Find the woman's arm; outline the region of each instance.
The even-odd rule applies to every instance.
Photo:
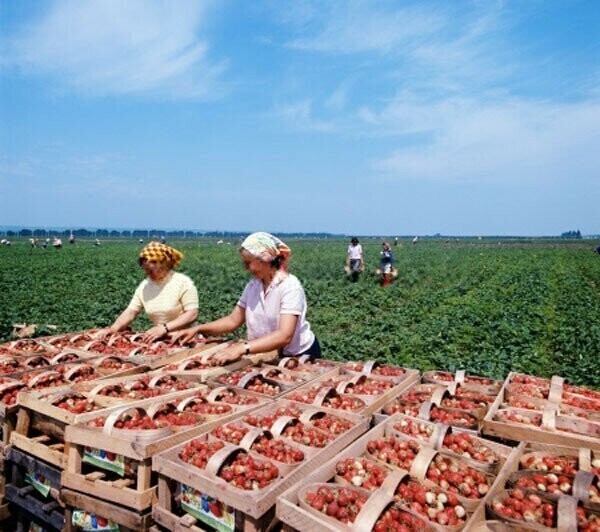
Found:
[[[225,334],[233,331],[245,323],[245,309],[236,304],[230,315],[208,323],[198,325],[181,330],[172,335],[172,343],[179,343],[183,345],[200,333],[204,335],[214,335]]]
[[[247,342],[243,344],[237,344],[229,347],[217,353],[214,358],[223,364],[238,360],[246,351],[246,345],[250,349],[249,353],[260,353],[282,348],[289,344],[293,337],[298,320],[298,316],[289,314],[281,314],[278,329],[264,336]]]
[[[104,330],[105,334],[103,336],[114,333],[119,332],[125,329],[132,323],[139,313],[139,312],[135,310],[128,307],[121,314],[110,327]]]
[[[176,318],[165,323],[156,325],[147,330],[144,334],[142,338],[147,341],[153,342],[165,336],[171,332],[178,330],[193,322],[197,317],[198,313],[198,309],[192,309],[187,311],[186,311]]]

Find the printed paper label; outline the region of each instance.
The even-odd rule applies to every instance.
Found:
[[[183,510],[197,519],[221,532],[230,532],[235,530],[235,513],[234,509],[211,497],[203,494],[199,491],[182,484],[181,487],[181,504]]]

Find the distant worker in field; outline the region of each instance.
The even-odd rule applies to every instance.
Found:
[[[395,237],[394,242],[394,246],[397,247],[399,243],[399,241],[398,237]]]
[[[55,237],[53,242],[53,246],[57,249],[63,248],[62,247],[62,239]]]
[[[237,304],[229,315],[212,322],[201,324],[172,335],[173,342],[185,343],[200,333],[204,335],[216,335],[230,333],[245,324],[247,331],[247,341],[243,344],[236,344],[226,348],[216,354],[214,358],[222,364],[233,362],[248,354],[265,352],[277,349],[287,356],[306,355],[316,358],[321,356],[320,344],[312,331],[306,317],[307,305],[304,290],[299,280],[287,271],[287,263],[292,253],[287,245],[276,237],[268,233],[258,232],[250,235],[243,241],[239,251],[245,268],[253,277],[246,286]]]
[[[75,243],[75,238],[73,234],[71,233],[68,240],[70,245]]]
[[[144,333],[144,339],[148,341],[154,341],[166,336],[170,333],[187,327],[197,319],[198,313],[198,292],[193,282],[187,275],[174,271],[183,258],[183,253],[159,242],[151,242],[141,250],[139,257],[139,264],[147,276],[137,288],[128,306],[110,327],[99,332],[99,336],[103,337],[126,329],[134,320],[143,309],[154,325]]]
[[[418,236],[415,236],[412,241],[412,244],[415,245],[417,244],[419,239]]]
[[[345,269],[351,282],[356,282],[358,279],[360,274],[364,269],[364,263],[362,247],[357,237],[353,237],[348,247],[346,265]]]
[[[391,247],[388,242],[382,242],[382,250],[380,253],[380,265],[376,273],[376,274],[380,276],[382,286],[387,286],[397,275],[397,271],[393,265],[393,257]]]

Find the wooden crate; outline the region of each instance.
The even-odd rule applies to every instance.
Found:
[[[367,430],[369,421],[363,417],[334,412],[335,415],[352,419],[356,425],[336,438],[331,444],[320,450],[315,451],[313,455],[303,463],[292,469],[267,488],[258,492],[247,492],[232,487],[220,478],[205,471],[191,466],[180,460],[178,455],[187,442],[155,456],[153,460],[153,469],[159,473],[159,503],[152,509],[157,522],[168,528],[189,527],[197,521],[190,516],[182,514],[176,507],[177,491],[183,485],[198,491],[234,508],[236,512],[236,526],[245,530],[264,530],[268,528],[273,519],[275,502],[278,495],[331,457],[338,453],[361,434]],[[291,404],[278,401],[275,406]],[[252,414],[260,415],[261,410],[255,410]],[[268,411],[273,407],[264,407],[262,412]]]
[[[557,415],[557,403],[550,399],[557,396],[560,401],[562,384],[556,377],[552,382],[549,401],[543,412],[508,407],[524,416],[540,416],[541,426],[528,425],[495,419],[498,412],[504,408],[507,389],[512,380],[515,373],[511,372],[504,383],[495,401],[491,406],[482,423],[482,433],[510,440],[535,442],[572,447],[586,447],[596,450],[600,450],[600,423],[574,418],[567,416]],[[593,429],[592,434],[588,435],[571,433],[555,429],[559,423],[564,423],[570,426],[574,424],[585,424]]]
[[[25,487],[33,481],[45,484],[47,488],[47,493],[45,497],[49,499],[59,500],[61,484],[61,470],[53,465],[48,463],[18,449],[11,445],[7,450],[5,465],[10,483],[19,488]],[[32,473],[42,475],[44,479],[30,478],[26,477]]]
[[[67,506],[65,510],[65,525],[64,532],[74,532],[78,529],[73,525],[72,520],[73,512],[77,510],[82,510],[111,521],[119,525],[121,532],[148,532],[153,525],[152,513],[148,511],[141,513],[136,512],[116,504],[98,499],[85,494],[67,489],[61,490],[61,497]]]
[[[319,517],[313,513],[306,510],[300,506],[298,496],[301,489],[315,482],[330,482],[336,476],[336,464],[341,460],[348,458],[362,456],[365,452],[367,443],[372,439],[382,437],[392,425],[402,419],[401,415],[396,414],[373,428],[333,458],[307,476],[302,480],[290,488],[279,497],[277,503],[277,515],[281,521],[291,529],[309,532],[324,530],[329,530],[337,532],[349,529],[333,524],[329,520]],[[490,492],[496,486],[503,471],[503,467],[491,487]],[[514,451],[511,451],[506,460],[506,465],[514,459]],[[478,507],[484,504],[487,497],[480,500]],[[471,517],[465,524],[466,527],[470,522]],[[367,504],[371,504],[371,498]],[[384,489],[385,485],[379,490]]]
[[[224,423],[235,420],[246,412],[261,407],[261,403],[247,408],[236,408],[231,414],[211,418],[189,428],[184,428],[170,434],[160,435],[150,441],[143,433],[132,439],[132,431],[106,431],[89,427],[86,423],[67,426],[65,432],[65,448],[68,454],[67,465],[62,478],[64,486],[79,491],[89,493],[96,497],[106,499],[139,511],[144,510],[156,502],[156,485],[152,478],[151,465],[152,456]],[[83,466],[86,447],[97,449],[132,460],[137,470],[134,479],[124,478],[113,481],[107,479],[107,473],[97,468],[90,473],[84,473]],[[131,408],[155,408],[161,404],[173,402],[174,397],[160,397],[137,402],[129,405],[109,409],[105,412],[114,418],[116,414]],[[178,399],[184,399],[194,396],[198,390],[179,392]],[[204,386],[202,391],[209,391]]]
[[[284,398],[289,399],[297,393],[301,393],[306,390],[315,389],[322,386],[313,403],[313,406],[323,407],[322,402],[325,396],[331,392],[324,384],[331,379],[340,380],[337,388],[333,388],[333,393],[354,397],[354,394],[345,394],[343,388],[347,387],[348,383],[355,382],[357,378],[363,378],[367,376],[357,376],[345,370],[340,365],[322,375],[306,384],[295,389],[285,394]],[[414,384],[418,382],[420,378],[420,374],[418,370],[407,369],[405,377],[382,394],[377,396],[362,396],[356,395],[357,398],[362,399],[365,404],[363,409],[353,412],[365,416],[369,417],[380,409],[397,395],[401,393]],[[339,411],[335,409],[329,409],[333,412]],[[374,377],[368,377],[377,380],[382,380]]]
[[[29,485],[20,487],[8,482],[6,486],[5,500],[13,506],[11,513],[16,521],[14,530],[27,530],[30,528],[22,528],[24,523],[34,520],[46,527],[50,527],[55,530],[62,530],[64,526],[64,511],[57,500],[52,499],[47,501],[38,496],[33,486]]]

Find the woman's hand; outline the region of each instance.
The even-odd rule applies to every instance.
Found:
[[[170,342],[173,346],[173,344],[184,345],[192,340],[196,338],[199,333],[199,326],[195,326],[197,327],[192,327],[171,333],[170,336]]]
[[[235,344],[217,352],[211,359],[217,361],[221,365],[223,365],[234,362],[238,360],[243,356],[245,352],[245,348],[243,344]]]
[[[94,335],[95,340],[103,340],[114,333],[112,329],[109,327],[98,330]]]
[[[156,325],[145,332],[142,337],[142,340],[148,342],[153,342],[163,337],[167,332],[163,325]]]

